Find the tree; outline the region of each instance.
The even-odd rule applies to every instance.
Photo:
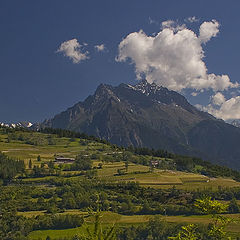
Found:
[[[54,173],[54,162],[52,160],[48,162],[49,173],[52,174]]]
[[[197,199],[194,205],[201,213],[206,214],[210,214],[212,218],[212,222],[210,223],[206,234],[208,240],[216,240],[231,239],[229,236],[227,239],[227,233],[225,229],[228,224],[233,221],[233,219],[225,217],[219,214],[221,214],[227,211],[228,206],[227,205],[215,200],[212,200],[211,197],[206,197],[202,199]],[[186,240],[188,239],[192,240],[199,239],[199,236],[197,230],[197,225],[191,224],[188,225],[181,228],[183,229],[178,233],[179,234],[175,237],[171,237],[168,239],[181,240]]]
[[[32,169],[32,160],[30,158],[29,162],[28,167],[29,165],[29,169]]]
[[[123,169],[117,169],[117,174],[120,175],[124,175],[125,174]]]
[[[92,167],[92,162],[90,158],[88,156],[78,155],[75,160],[75,161],[71,166],[71,170],[90,170]]]
[[[125,168],[126,172],[128,172],[128,168],[129,164],[128,159],[125,163]]]
[[[4,154],[0,152],[0,179],[3,179],[4,181],[8,181],[15,177],[17,174],[18,173],[23,173],[25,169],[25,166],[24,161],[20,160],[15,160],[8,157]]]
[[[41,160],[41,156],[39,154],[37,157],[37,161],[40,162]]]
[[[113,225],[110,229],[103,231],[102,224],[101,225],[101,220],[102,216],[100,211],[98,210],[94,217],[95,218],[94,223],[94,229],[92,230],[88,227],[86,228],[87,234],[87,236],[81,236],[83,237],[79,239],[86,240],[116,240],[115,233],[115,226]]]
[[[237,203],[236,199],[234,197],[230,202],[229,206],[228,207],[229,212],[232,213],[239,213],[240,212],[240,208],[238,204]]]
[[[190,224],[186,226],[183,226],[181,230],[177,235],[176,237],[169,237],[169,239],[176,240],[195,240],[199,239],[198,236],[197,229],[196,231],[196,226],[194,224]]]
[[[53,161],[49,161],[48,164],[49,169],[53,169],[54,167],[54,162]]]

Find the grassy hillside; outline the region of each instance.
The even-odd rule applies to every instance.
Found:
[[[163,220],[172,224],[195,223],[209,224],[210,216],[203,215],[194,208],[194,201],[206,195],[210,196],[230,206],[234,198],[239,205],[240,197],[240,184],[237,180],[238,173],[227,168],[217,166],[204,162],[199,159],[173,155],[161,150],[157,151],[142,149],[123,148],[112,145],[100,140],[85,136],[80,137],[68,132],[43,133],[30,131],[16,130],[1,128],[0,133],[0,151],[11,159],[19,159],[24,161],[26,170],[18,172],[12,179],[3,179],[0,189],[0,207],[7,210],[12,209],[17,212],[14,218],[18,218],[22,225],[31,226],[25,234],[29,234],[29,239],[45,239],[48,235],[54,239],[61,237],[71,237],[78,233],[84,233],[87,226],[93,226],[93,220],[89,213],[89,208],[94,213],[98,207],[104,213],[102,220],[103,226],[108,227],[116,222],[117,228],[124,229],[130,226],[145,226],[153,216],[160,216]],[[238,236],[240,227],[239,223],[229,225],[228,230]],[[66,158],[75,159],[75,161],[63,163],[54,160],[58,156]],[[66,225],[65,229],[59,229],[59,224],[52,221],[63,221],[62,225]],[[232,213],[232,208],[228,208],[224,213],[224,217]],[[240,213],[240,209],[235,211],[233,217],[238,218]],[[81,226],[82,216],[85,223]],[[8,224],[12,224],[12,219]]]
[[[97,175],[100,179],[112,181],[124,181],[137,182],[141,185],[146,187],[150,186],[156,188],[170,188],[174,185],[178,188],[188,189],[205,188],[211,187],[215,189],[219,187],[231,187],[240,186],[240,182],[236,182],[230,178],[211,178],[201,174],[178,171],[172,168],[171,161],[173,160],[164,158],[131,154],[127,156],[123,155],[123,149],[119,149],[110,145],[86,139],[60,137],[55,134],[47,134],[36,132],[28,132],[16,131],[8,133],[4,133],[4,128],[0,133],[0,151],[10,157],[18,159],[24,160],[26,167],[30,172],[29,165],[30,158],[33,164],[32,168],[35,166],[39,166],[44,163],[46,168],[48,162],[54,160],[56,156],[62,156],[71,158],[75,158],[79,154],[90,157],[93,163],[93,167],[96,167]],[[160,169],[157,168],[152,171],[147,163],[148,161],[164,161],[167,163]],[[127,171],[125,171],[125,158],[130,157],[129,161],[139,159],[146,164],[145,165],[129,162]],[[46,178],[27,178],[22,181],[45,181]],[[61,175],[68,174],[76,174],[80,172],[76,171],[63,171]],[[118,174],[117,170],[121,170],[125,174],[120,175]],[[103,165],[101,169],[98,168],[99,164]],[[48,179],[54,178],[54,176],[47,178]],[[40,161],[38,160],[38,156],[40,156]],[[57,163],[55,167],[59,166]]]

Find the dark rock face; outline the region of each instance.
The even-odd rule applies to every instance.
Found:
[[[200,156],[213,162],[220,163],[235,168],[240,168],[240,150],[237,145],[240,139],[240,129],[230,125],[220,120],[215,119],[212,115],[198,110],[187,101],[185,97],[174,91],[170,91],[166,88],[162,87],[143,81],[134,86],[124,84],[114,87],[109,85],[101,84],[97,89],[94,95],[90,96],[83,102],[79,102],[72,107],[50,119],[45,121],[42,125],[43,127],[62,128],[82,132],[102,138],[106,139],[113,143],[126,146],[131,145],[165,149],[176,153]]]

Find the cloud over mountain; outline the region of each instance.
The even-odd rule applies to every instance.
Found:
[[[85,60],[89,58],[88,53],[88,51],[83,52],[83,46],[87,45],[85,44],[81,45],[77,40],[78,39],[71,39],[73,40],[69,40],[62,43],[57,51],[58,52],[60,52],[64,54],[64,56],[69,57],[73,62],[74,63],[78,63],[81,61]]]
[[[216,92],[221,91],[238,86],[237,84],[232,83],[227,75],[217,75],[213,73],[209,74],[204,60],[204,53],[202,45],[208,42],[211,38],[216,36],[219,31],[219,24],[215,19],[209,22],[205,22],[201,24],[198,35],[184,25],[179,26],[174,21],[170,20],[162,23],[163,29],[155,36],[149,36],[141,30],[138,32],[129,33],[120,43],[118,47],[119,51],[116,60],[120,62],[125,62],[129,59],[133,65],[134,64],[137,78],[140,79],[144,78],[149,82],[164,86],[170,89],[180,91],[187,88],[198,90],[207,90],[211,89]]]
[[[226,120],[233,119],[240,119],[240,96],[233,97],[227,100],[225,98],[222,93],[217,92],[211,99],[211,103],[206,106],[197,105],[196,107],[197,107],[204,111],[208,112],[218,118]]]

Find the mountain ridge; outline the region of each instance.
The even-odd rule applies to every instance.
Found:
[[[43,122],[40,127],[62,128],[80,132],[84,132],[88,134],[103,138],[115,144],[126,146],[132,145],[139,147],[148,147],[165,149],[176,153],[200,156],[207,160],[232,167],[240,168],[239,158],[240,152],[237,148],[233,149],[229,144],[232,138],[236,141],[240,141],[240,130],[220,120],[205,112],[200,111],[189,103],[185,97],[178,93],[145,81],[142,81],[134,86],[127,84],[121,84],[115,87],[105,84],[99,85],[94,94],[86,98],[85,101],[77,103],[72,107],[50,119]],[[221,148],[227,146],[225,153]],[[227,141],[224,136],[228,136]]]

